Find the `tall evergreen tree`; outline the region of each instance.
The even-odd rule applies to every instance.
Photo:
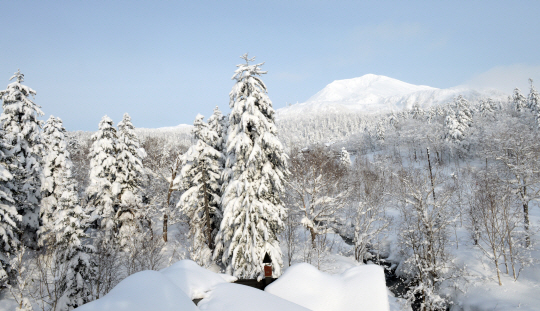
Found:
[[[66,132],[62,125],[62,120],[51,115],[43,127],[43,140],[45,148],[45,154],[43,160],[43,165],[41,187],[41,194],[42,196],[40,212],[42,225],[39,231],[39,236],[40,244],[45,245],[49,242],[55,243],[54,239],[50,234],[54,225],[53,214],[57,208],[59,200],[63,193],[59,187],[64,177],[65,169],[71,170],[71,161],[67,150],[66,137]]]
[[[220,164],[224,155],[213,147],[219,139],[218,134],[207,126],[203,121],[203,115],[197,115],[195,120],[193,133],[196,140],[183,157],[181,171],[177,179],[178,188],[184,191],[177,205],[190,220],[190,237],[192,241],[191,255],[192,259],[202,266],[206,266],[211,263],[214,241],[221,219],[219,204],[221,199],[220,178],[222,168]]]
[[[130,239],[134,231],[138,229],[145,218],[145,211],[142,203],[141,186],[141,182],[145,173],[143,168],[142,159],[147,156],[145,150],[140,147],[139,140],[135,132],[130,116],[126,113],[123,117],[123,119],[118,125],[118,135],[116,161],[116,165],[117,169],[115,183],[119,188],[112,191],[118,194],[118,208],[116,212],[115,219],[117,223],[120,245],[124,245],[128,239]]]
[[[90,184],[87,190],[88,202],[89,209],[88,212],[91,216],[90,221],[94,223],[102,229],[107,238],[110,238],[116,228],[115,225],[115,204],[117,204],[117,197],[119,193],[120,187],[115,183],[117,171],[116,155],[117,151],[117,134],[112,121],[108,116],[104,116],[99,124],[98,132],[92,136],[93,143],[90,152]]]
[[[11,189],[16,208],[21,217],[21,240],[28,246],[33,247],[37,246],[37,231],[39,227],[40,186],[42,144],[40,131],[42,122],[36,118],[44,114],[39,107],[29,98],[37,93],[34,90],[22,84],[24,80],[24,75],[18,71],[9,80],[17,80],[8,85],[6,90],[0,91],[0,97],[3,101],[3,112],[0,119],[5,135],[5,140],[7,147],[10,151],[10,156],[7,161],[9,170],[13,177]]]
[[[6,162],[6,154],[8,151],[4,142],[4,132],[0,128],[0,291],[9,283],[9,279],[13,276],[14,268],[10,264],[10,257],[15,254],[20,244],[18,237],[19,228],[16,224],[20,223],[21,217],[18,213],[13,200],[11,190],[11,183],[13,176],[9,173],[8,166]]]
[[[254,58],[249,59],[246,53],[241,57],[246,63],[238,65],[233,78],[236,82],[230,94],[230,106],[232,110],[229,116],[229,126],[227,140],[227,149],[226,172],[224,176],[229,177],[228,183],[222,197],[222,204],[224,213],[219,232],[216,238],[216,247],[214,258],[219,258],[226,267],[227,272],[242,278],[264,277],[263,259],[267,253],[273,262],[274,274],[281,275],[282,257],[277,235],[282,230],[285,213],[280,197],[284,190],[284,181],[288,172],[286,165],[287,157],[279,140],[274,122],[275,112],[267,95],[267,89],[260,76],[266,73],[259,68],[263,63],[249,64]]]
[[[89,259],[89,254],[93,249],[89,246],[83,245],[82,240],[88,237],[85,233],[87,217],[84,213],[79,203],[76,187],[76,182],[72,175],[72,164],[70,155],[67,149],[66,132],[60,119],[51,115],[44,127],[44,135],[43,139],[46,147],[42,181],[42,206],[41,213],[43,225],[40,230],[40,243],[47,245],[57,259],[54,263],[67,266],[65,268],[57,267],[57,271],[65,271],[65,273],[58,275],[59,279],[55,280],[62,291],[61,298],[57,306],[58,310],[71,310],[89,301],[91,293],[88,284],[91,278],[92,271]]]

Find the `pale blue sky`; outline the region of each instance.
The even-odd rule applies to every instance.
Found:
[[[389,76],[406,82],[444,88],[465,84],[496,87],[507,92],[518,85],[527,93],[527,77],[536,78],[540,89],[540,1],[204,1],[21,1],[2,2],[2,46],[0,50],[0,87],[4,88],[10,76],[19,68],[26,76],[26,84],[37,91],[36,101],[45,113],[44,120],[52,114],[61,118],[68,130],[95,130],[101,117],[107,114],[118,124],[123,113],[128,111],[136,127],[160,127],[192,122],[197,113],[209,116],[217,104],[225,114],[229,112],[228,95],[233,83],[230,79],[241,54],[246,52],[267,63],[262,67],[269,72],[264,78],[275,108],[283,107],[288,103],[303,102],[333,80],[357,77],[370,73]]]

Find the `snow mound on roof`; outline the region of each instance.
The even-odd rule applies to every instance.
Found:
[[[213,290],[208,297],[199,302],[198,306],[200,311],[251,311],[255,310],[260,311],[310,311],[299,305],[260,290],[246,286],[237,284],[218,284]]]
[[[165,276],[161,273],[156,271],[143,271],[134,274],[128,277],[121,282],[104,297],[84,305],[76,309],[79,311],[147,311],[152,310],[169,311],[196,311],[198,310],[190,298]]]
[[[191,260],[182,260],[160,271],[144,271],[133,274],[122,281],[105,296],[99,299],[77,308],[78,311],[147,311],[156,310],[165,311],[170,310],[183,311],[198,310],[191,299],[203,298],[218,285],[229,282],[234,282],[236,278],[226,275],[217,274],[201,267]]]
[[[376,265],[365,265],[353,267],[338,275],[331,275],[320,271],[312,265],[305,263],[292,265],[277,281],[266,287],[265,291],[314,311],[341,311],[345,310],[388,311],[389,307],[388,297],[383,268]]]
[[[181,260],[170,266],[161,270],[160,272],[183,291],[187,295],[192,299],[206,298],[208,292],[214,288],[218,284],[236,281],[236,278],[226,275],[221,275],[210,271],[201,267],[191,260]]]

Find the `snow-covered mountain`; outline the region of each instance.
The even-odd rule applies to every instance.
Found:
[[[283,117],[310,114],[337,113],[370,113],[397,110],[410,109],[416,102],[423,108],[452,101],[457,95],[462,95],[468,100],[473,101],[483,98],[490,97],[495,100],[501,100],[506,99],[507,95],[497,90],[491,89],[476,90],[466,87],[457,87],[446,89],[440,89],[422,85],[415,85],[384,76],[371,74],[367,74],[361,77],[343,80],[337,80],[329,84],[323,89],[310,98],[306,102],[293,105],[277,110],[278,118]]]

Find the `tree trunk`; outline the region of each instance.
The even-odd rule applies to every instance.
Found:
[[[210,249],[213,250],[214,248],[213,242],[211,238],[211,233],[212,229],[211,226],[210,213],[210,209],[208,199],[208,193],[207,186],[206,173],[204,170],[204,165],[202,174],[203,178],[203,190],[205,209],[206,224],[207,228],[206,229],[207,243]]]
[[[163,221],[163,236],[164,242],[167,242],[168,238],[167,233],[168,235],[168,214],[164,214]]]
[[[523,205],[524,219],[524,225],[526,236],[526,247],[529,247],[530,245],[530,237],[529,226],[530,224],[529,219],[529,215],[528,211],[529,211],[528,203],[524,203]]]

